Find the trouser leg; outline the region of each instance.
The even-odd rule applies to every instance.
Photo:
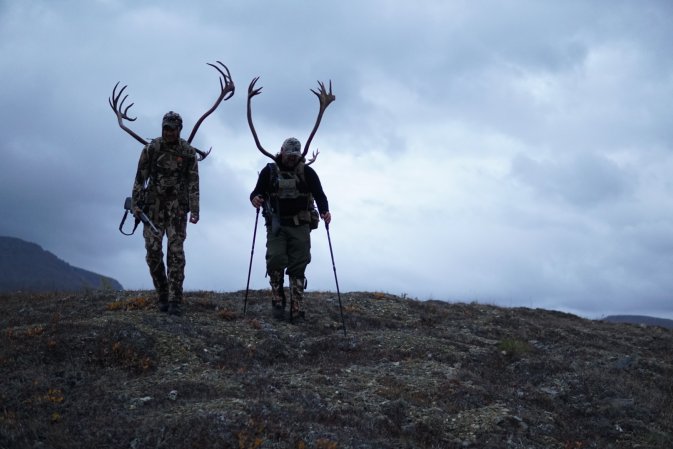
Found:
[[[186,228],[187,220],[186,215],[182,214],[171,218],[171,222],[166,231],[168,241],[167,246],[168,278],[171,293],[170,302],[181,303],[183,295],[183,286],[185,275],[184,275],[186,260],[184,249],[184,242],[186,238]]]
[[[290,278],[291,310],[291,316],[297,317],[303,314],[302,306],[305,284],[305,269],[311,259],[310,250],[310,230],[308,224],[300,226],[283,226],[277,234],[267,231],[267,246],[266,261],[273,295],[281,291],[278,286],[282,289],[283,277],[283,272],[286,271]],[[273,297],[274,302],[280,300],[280,295]]]
[[[281,231],[274,235],[273,233],[267,230],[266,253],[266,260],[267,272],[270,274],[275,272],[279,272],[283,273],[288,263],[287,247],[288,243],[288,235],[282,228]]]
[[[291,237],[288,241],[287,249],[288,257],[288,264],[287,273],[290,279],[291,297],[291,316],[294,318],[303,318],[304,314],[303,306],[304,292],[306,285],[305,271],[307,266],[310,262],[311,258],[310,250],[311,246],[310,237],[310,229],[308,224],[296,227],[293,227],[290,232]]]
[[[287,234],[282,231],[275,234],[267,229],[266,258],[267,271],[272,294],[272,305],[284,307],[285,303],[285,297],[283,288],[284,280],[284,272],[287,265]]]
[[[158,236],[153,234],[147,225],[142,232],[145,240],[146,256],[146,262],[148,266],[154,287],[157,293],[160,307],[168,302],[169,288],[164,261],[163,247],[163,229],[159,228],[162,233]]]
[[[304,278],[306,269],[311,260],[311,252],[310,229],[308,223],[297,227],[288,228],[287,249],[286,247],[287,259],[287,274],[291,277],[300,278]]]

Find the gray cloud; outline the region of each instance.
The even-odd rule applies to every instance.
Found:
[[[563,201],[581,208],[589,208],[607,202],[619,200],[633,190],[631,185],[635,182],[633,174],[623,170],[614,163],[603,157],[590,154],[584,152],[565,160],[561,159],[551,162],[538,162],[525,155],[519,155],[513,160],[512,167],[513,175],[538,193],[541,201]]]
[[[114,276],[128,288],[150,288],[141,236],[124,237],[117,232],[124,197],[129,194],[141,146],[118,128],[107,100],[116,81],[127,86],[134,130],[149,139],[158,133],[161,115],[170,109],[180,112],[189,130],[218,94],[217,73],[205,64],[219,59],[231,68],[238,92],[203,124],[194,142],[200,148],[214,147],[212,155],[202,163],[202,221],[187,232],[187,289],[236,290],[245,286],[255,214],[246,197],[266,159],[256,151],[245,118],[247,85],[257,75],[264,92],[254,100],[255,122],[264,146],[274,152],[286,136],[307,140],[319,104],[310,89],[331,78],[338,99],[328,110],[312,146],[322,152],[315,166],[328,192],[334,219],[331,229],[340,284],[343,290],[380,290],[423,298],[473,300],[565,310],[590,316],[613,313],[647,313],[673,317],[669,296],[673,282],[666,274],[672,258],[671,106],[673,62],[669,58],[672,33],[669,2],[544,2],[520,0],[505,4],[490,1],[326,2],[319,5],[300,0],[278,3],[201,2],[194,4],[170,1],[157,5],[119,0],[54,2],[0,2],[0,117],[5,131],[0,146],[3,162],[0,166],[0,233],[34,241],[73,264]],[[323,228],[314,233],[314,257],[309,269],[309,289],[334,290],[334,277]],[[259,226],[251,287],[265,288],[263,229]]]

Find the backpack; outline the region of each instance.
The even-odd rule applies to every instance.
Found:
[[[299,191],[298,186],[299,182],[305,183],[304,168],[304,163],[300,162],[292,171],[281,171],[276,163],[269,163],[268,166],[270,170],[270,181],[272,188],[271,197],[277,199],[295,199],[301,197],[306,197],[306,209],[299,212],[296,216],[282,218],[293,218],[295,222],[304,221],[308,222],[311,230],[318,228],[320,219],[319,214],[316,208],[313,196],[311,192],[305,193]]]
[[[172,151],[160,152],[162,140],[161,138],[155,138],[147,146],[148,155],[150,162],[150,174],[145,193],[145,204],[149,206],[155,202],[157,198],[170,192],[175,194],[174,190],[178,188],[178,196],[180,204],[184,207],[185,211],[189,213],[189,195],[187,185],[189,170],[196,158],[195,151],[188,142],[183,139],[179,139],[179,152]],[[177,177],[171,177],[166,181],[162,175],[162,168],[158,163],[161,156],[172,159],[168,161],[181,165],[177,172]],[[177,170],[172,169],[167,172],[173,174]]]

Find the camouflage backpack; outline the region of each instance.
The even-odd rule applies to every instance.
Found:
[[[196,159],[196,153],[193,147],[184,139],[180,139],[177,151],[173,149],[161,151],[162,138],[158,137],[148,144],[148,155],[150,162],[150,176],[145,195],[145,203],[149,205],[154,203],[158,197],[169,195],[177,195],[181,204],[189,213],[189,196],[187,183],[190,168]]]

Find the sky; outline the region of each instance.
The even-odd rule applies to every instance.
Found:
[[[255,125],[263,146],[273,154],[290,135],[304,143],[317,117],[318,99],[309,91],[331,80],[336,101],[329,106],[310,148],[320,151],[315,167],[329,200],[332,219],[328,235],[322,223],[312,234],[312,261],[307,270],[308,290],[337,292],[376,291],[414,298],[560,310],[591,318],[614,314],[639,314],[673,318],[673,11],[669,0],[429,0],[251,1],[0,0],[0,116],[3,136],[0,142],[0,234],[34,242],[72,265],[116,278],[126,289],[151,289],[141,232],[127,238],[118,231],[125,196],[129,197],[142,145],[120,129],[107,100],[117,82],[127,86],[131,130],[149,139],[159,135],[162,114],[173,109],[184,118],[183,138],[219,95],[218,73],[206,64],[220,61],[229,67],[237,91],[202,124],[192,144],[211,153],[201,164],[201,221],[188,227],[185,289],[225,292],[245,290],[251,261],[250,289],[268,288],[264,265],[265,231],[247,198],[268,159],[257,150],[246,121],[247,86],[255,76],[263,92],[252,101]]]

